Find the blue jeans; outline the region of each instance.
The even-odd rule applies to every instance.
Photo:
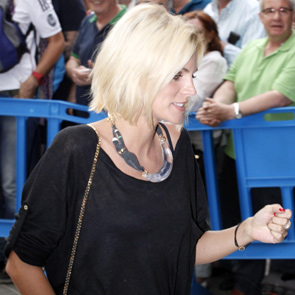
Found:
[[[16,198],[16,118],[7,116],[0,116],[0,183],[1,193],[0,214],[0,218],[14,219],[15,208]],[[0,92],[0,97],[4,97],[5,93]]]

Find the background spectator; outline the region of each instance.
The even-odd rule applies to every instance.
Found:
[[[214,92],[223,81],[223,79],[227,71],[227,64],[222,52],[218,31],[215,21],[207,14],[201,11],[195,11],[184,14],[191,24],[193,24],[204,41],[205,47],[204,57],[202,58],[197,71],[194,75],[194,84],[197,91],[196,95],[190,98],[189,105],[189,111],[196,112],[202,104],[206,97],[211,97]]]
[[[204,8],[204,12],[210,15],[214,19],[217,24],[224,54],[229,66],[230,66],[240,51],[249,41],[267,36],[258,16],[259,12],[259,1],[255,0],[214,0]]]
[[[64,100],[75,103],[76,102],[75,93],[75,85],[69,77],[65,73],[65,64],[69,58],[72,52],[72,49],[77,37],[80,24],[86,15],[86,11],[85,6],[82,0],[53,0],[52,3],[54,9],[58,17],[65,40],[65,48],[63,54],[54,67],[47,76],[48,78],[46,82],[39,89],[38,94],[38,98],[47,99],[55,99]],[[44,152],[46,144],[46,122],[44,119],[36,118],[29,118],[27,121],[27,172],[29,175]],[[47,44],[47,40],[42,39],[40,43],[41,55],[46,48]],[[70,125],[66,122],[62,122],[63,126]],[[72,115],[72,109],[68,112]]]
[[[203,38],[205,45],[205,49],[204,56],[199,64],[197,72],[194,75],[194,83],[197,93],[189,99],[188,111],[195,112],[200,108],[205,98],[212,96],[214,92],[222,82],[228,68],[227,63],[223,55],[217,28],[215,21],[207,14],[201,11],[194,11],[184,15],[196,28],[199,34]],[[201,133],[197,131],[190,132],[195,152],[200,158],[199,163],[201,167],[203,167],[202,162],[203,149]],[[216,144],[221,140],[222,131],[215,131],[214,136]]]
[[[76,85],[76,103],[84,105],[88,105],[90,98],[90,85],[91,83],[90,74],[96,54],[99,50],[100,45],[104,40],[111,28],[126,11],[126,7],[118,5],[117,0],[111,0],[98,3],[90,0],[87,0],[88,5],[93,13],[87,16],[82,22],[79,30],[79,34],[73,49],[72,55],[66,65],[66,70],[68,75]]]

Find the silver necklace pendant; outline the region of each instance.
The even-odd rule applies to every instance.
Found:
[[[160,170],[156,173],[149,173],[145,170],[142,175],[147,179],[152,182],[159,182],[163,181],[168,178],[171,173],[173,165],[173,156],[171,151],[167,143],[165,138],[162,133],[159,136],[162,152],[163,161],[163,165]],[[156,129],[160,129],[159,125]]]
[[[112,141],[118,153],[124,160],[127,164],[136,170],[142,172],[142,176],[151,182],[159,182],[163,181],[168,178],[171,173],[173,166],[173,156],[168,144],[167,145],[166,139],[163,135],[160,127],[158,124],[156,131],[159,137],[160,144],[162,150],[163,164],[159,171],[155,173],[149,173],[144,167],[140,165],[134,153],[128,151],[124,143],[123,137],[119,131],[116,127],[112,117],[109,114],[109,121],[112,125],[113,137]]]

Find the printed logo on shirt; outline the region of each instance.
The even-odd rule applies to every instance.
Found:
[[[50,7],[50,5],[49,5],[47,0],[38,0],[41,7],[43,11],[45,11],[49,9]]]
[[[49,14],[47,18],[48,23],[52,26],[55,26],[56,25],[56,21],[55,17],[51,14]]]

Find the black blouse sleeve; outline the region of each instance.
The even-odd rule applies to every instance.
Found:
[[[23,189],[22,204],[17,220],[11,230],[5,252],[8,257],[11,250],[15,251],[21,260],[29,264],[43,267],[46,260],[58,244],[65,232],[68,220],[67,219],[70,210],[75,211],[75,207],[79,208],[80,204],[76,202],[76,196],[82,196],[87,182],[93,159],[88,155],[94,154],[97,138],[94,132],[90,127],[84,125],[82,126],[69,127],[63,130],[57,135],[51,145],[37,165],[29,177]]]

